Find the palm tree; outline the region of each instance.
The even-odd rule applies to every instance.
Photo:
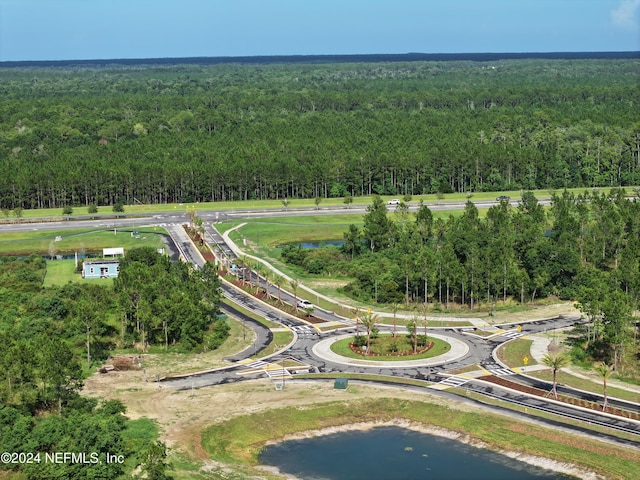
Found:
[[[370,343],[371,333],[378,319],[377,315],[367,312],[369,313],[364,314],[361,319],[364,326],[367,332],[367,354],[371,353],[370,352]]]
[[[256,289],[255,293],[258,294],[260,287],[260,275],[263,271],[264,269],[263,265],[259,262],[256,262],[254,265],[255,274],[256,278]]]
[[[196,213],[195,206],[187,206],[186,208],[187,214],[189,218],[189,229],[193,229],[194,222],[196,215]]]
[[[281,288],[284,281],[283,277],[279,275],[276,275],[273,280],[273,282],[278,288],[278,303],[282,305],[281,294]]]
[[[421,323],[424,327],[424,333],[425,337],[427,337],[428,317],[428,308],[426,304],[424,304],[421,308],[421,312],[423,316],[423,319]]]
[[[359,336],[359,330],[360,314],[360,310],[357,308],[356,308],[352,310],[356,324],[356,337]]]
[[[612,367],[602,362],[594,367],[594,371],[598,374],[603,381],[603,394],[604,398],[603,407],[603,411],[605,411],[607,407],[607,380],[611,375],[613,371]]]
[[[246,284],[246,280],[245,269],[248,268],[248,262],[247,258],[244,254],[243,256],[239,258],[235,261],[240,263],[239,268],[240,266],[241,275],[242,273],[241,281],[243,288]],[[237,275],[240,275],[240,271],[239,274]]]
[[[397,321],[396,315],[398,311],[400,306],[397,302],[391,305],[391,307],[393,315],[394,326],[393,331],[393,336],[395,339],[396,335]]]
[[[299,281],[294,279],[289,279],[289,284],[293,293],[294,297],[294,306],[296,313],[298,312],[298,308],[297,304],[298,302],[297,298],[297,294],[299,286]]]
[[[265,280],[265,291],[267,299],[271,299],[271,295],[269,289],[270,283],[270,279],[272,271],[267,267],[264,267],[262,272]]]
[[[553,386],[550,392],[554,394],[554,398],[558,399],[557,398],[557,374],[560,369],[570,364],[570,357],[563,352],[556,355],[552,355],[549,353],[545,354],[542,360],[542,363],[552,369],[553,377]]]
[[[417,334],[418,320],[417,316],[414,315],[409,322],[407,326],[408,329],[413,339],[413,353],[416,354],[417,352]]]

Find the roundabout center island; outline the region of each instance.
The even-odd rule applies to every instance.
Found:
[[[412,355],[398,356],[354,355],[355,358],[337,353],[331,347],[340,342],[350,343],[349,339],[356,338],[351,334],[343,335],[326,339],[316,343],[313,347],[313,353],[326,361],[344,365],[356,365],[362,367],[380,368],[381,367],[406,368],[427,367],[439,365],[461,359],[470,351],[466,343],[453,337],[429,333],[429,340],[437,340],[437,344],[443,353],[426,358],[419,358],[411,359]],[[422,356],[418,353],[417,357]]]

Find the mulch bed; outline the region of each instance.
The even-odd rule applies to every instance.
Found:
[[[478,379],[528,394],[549,398],[573,405],[601,412],[603,411],[602,405],[596,402],[585,400],[570,396],[558,394],[557,399],[548,391],[520,384],[498,376],[488,375]],[[609,414],[631,419],[636,420],[640,420],[640,414],[607,406],[605,412]]]
[[[414,354],[413,352],[407,353],[385,353],[381,354],[373,352],[368,353],[364,353],[361,347],[357,347],[354,343],[350,343],[349,346],[352,351],[357,354],[369,357],[383,356],[387,357],[391,356],[396,357],[411,357],[422,354],[430,350],[434,346],[434,342],[428,341],[426,347],[417,351],[418,352]]]
[[[211,251],[206,245],[203,239],[201,238],[199,233],[194,229],[189,228],[189,226],[185,224],[183,227],[185,231],[196,246],[203,257],[205,261],[211,262],[215,262],[215,256]]]

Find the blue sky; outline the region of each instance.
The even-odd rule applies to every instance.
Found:
[[[220,56],[399,53],[599,51],[640,51],[640,0],[287,0],[0,0],[0,61]]]

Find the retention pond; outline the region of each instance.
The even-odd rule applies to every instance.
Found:
[[[275,466],[281,472],[306,480],[401,480],[430,479],[517,480],[542,480],[574,478],[522,462],[486,449],[482,449],[454,440],[390,425],[363,431],[349,431],[298,440],[292,440],[265,447],[259,458],[263,465]]]

